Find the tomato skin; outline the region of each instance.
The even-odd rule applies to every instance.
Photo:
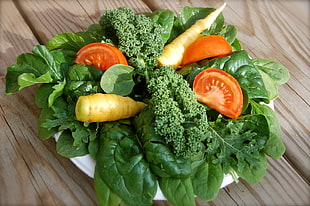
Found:
[[[185,66],[184,65],[202,60],[207,58],[225,56],[231,53],[232,49],[230,45],[226,40],[226,39],[218,35],[210,35],[208,36],[204,36],[198,39],[189,46],[186,50],[183,57],[181,65]]]
[[[195,92],[197,100],[202,103],[224,115],[233,119],[235,119],[239,117],[242,111],[243,100],[243,96],[241,88],[239,84],[235,78],[221,69],[209,68],[199,73],[195,78],[193,84],[193,91]]]
[[[121,64],[128,65],[127,59],[119,49],[109,44],[103,43],[98,43],[92,43],[87,45],[83,47],[77,52],[77,56],[75,60],[75,63],[79,64],[88,65],[92,65],[101,70],[106,70],[111,66],[115,64]]]

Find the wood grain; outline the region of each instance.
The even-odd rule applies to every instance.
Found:
[[[16,61],[16,56],[24,52],[30,52],[34,45],[43,44],[54,35],[61,32],[74,32],[85,30],[89,24],[96,23],[104,10],[127,6],[131,7],[137,12],[151,11],[163,8],[170,9],[177,13],[183,6],[197,6],[218,7],[225,1],[183,0],[131,1],[96,0],[92,1],[82,0],[56,0],[52,1],[30,0],[1,0],[0,5],[0,118],[0,205],[97,205],[92,179],[88,178],[67,159],[62,157],[55,152],[55,140],[39,140],[37,133],[37,120],[40,112],[34,102],[37,86],[26,88],[17,94],[5,96],[5,68]],[[227,23],[236,25],[239,31],[238,37],[244,48],[254,58],[261,58],[280,62],[290,70],[291,78],[288,83],[279,87],[280,98],[275,101],[275,106],[283,132],[282,138],[287,148],[286,155],[278,160],[268,159],[269,166],[266,175],[259,184],[250,184],[241,180],[238,184],[233,184],[220,191],[216,199],[210,202],[205,202],[197,198],[195,203],[199,206],[208,205],[305,205],[310,204],[309,184],[310,178],[310,129],[310,103],[309,22],[305,19],[310,16],[305,8],[309,8],[309,1],[281,1],[277,0],[269,1],[257,1],[227,0],[227,6],[223,12]],[[171,206],[165,201],[154,201],[155,206]]]

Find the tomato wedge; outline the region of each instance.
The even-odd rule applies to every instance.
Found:
[[[232,49],[230,45],[226,40],[226,39],[218,35],[211,35],[207,36],[204,36],[198,39],[194,42],[185,50],[181,65],[183,66],[187,64],[199,61],[208,58],[214,57],[225,56],[231,53]]]
[[[103,43],[92,43],[83,47],[77,52],[77,56],[75,60],[75,63],[79,64],[88,65],[92,65],[101,70],[106,70],[111,66],[115,64],[121,64],[128,65],[126,58],[121,51],[117,48],[109,44]]]
[[[199,73],[195,78],[193,84],[193,90],[195,93],[198,101],[206,105],[210,108],[215,110],[224,115],[233,119],[235,119],[239,117],[242,111],[243,100],[243,96],[241,88],[239,84],[235,78],[226,72],[220,69],[210,68]]]

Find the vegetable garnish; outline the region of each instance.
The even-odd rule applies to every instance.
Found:
[[[178,68],[182,61],[184,53],[186,50],[191,44],[202,36],[201,32],[202,32],[207,29],[209,29],[218,16],[224,9],[226,5],[226,3],[224,3],[221,7],[217,9],[206,17],[197,21],[197,22],[184,32],[176,38],[170,43],[164,47],[164,53],[159,57],[157,59],[160,65],[170,66],[176,69]]]
[[[106,94],[99,93],[86,96],[80,96],[77,102],[75,110],[77,120],[85,122],[99,122],[114,121],[122,119],[126,119],[136,115],[138,113],[147,105],[143,102],[135,101],[129,97],[124,97],[119,95],[111,94]]]
[[[119,49],[111,45],[104,43],[92,43],[83,47],[77,52],[77,56],[74,63],[88,65],[92,65],[101,70],[106,70],[111,66],[117,64],[121,64],[128,65],[126,58]]]
[[[193,90],[196,94],[198,101],[206,104],[209,108],[214,109],[220,113],[224,115],[233,119],[238,118],[241,113],[242,109],[243,101],[243,97],[241,88],[235,78],[226,72],[220,69],[209,68],[199,73],[195,78],[193,85]]]
[[[218,35],[207,35],[209,36],[204,36],[198,39],[189,46],[185,51],[182,61],[181,66],[191,63],[195,62],[208,58],[212,58],[225,56],[231,53],[232,49],[229,43],[222,37]]]
[[[150,206],[154,198],[164,198],[155,196],[159,189],[171,204],[181,206],[195,206],[195,196],[206,201],[214,200],[220,190],[225,174],[231,174],[236,181],[237,176],[250,183],[258,183],[264,176],[267,169],[267,156],[278,159],[285,153],[285,146],[281,139],[281,128],[274,110],[262,103],[268,103],[278,97],[278,85],[287,82],[289,78],[289,72],[283,65],[267,60],[250,58],[237,39],[237,28],[232,25],[224,25],[224,17],[221,13],[225,4],[220,9],[195,7],[184,7],[176,17],[171,10],[162,10],[136,15],[133,10],[127,7],[105,11],[97,24],[90,25],[87,31],[57,34],[44,45],[35,46],[31,53],[24,53],[17,57],[17,63],[8,67],[6,77],[6,95],[16,93],[26,87],[36,84],[42,84],[36,92],[36,105],[42,109],[38,123],[38,134],[41,139],[47,139],[61,132],[56,145],[57,152],[64,157],[70,158],[89,154],[96,162],[94,178],[95,189],[99,204],[112,206],[123,205],[133,205]],[[212,57],[205,56],[195,59],[201,49],[196,44],[215,35],[221,36],[227,40],[233,52],[225,42],[224,50],[205,45]],[[186,48],[192,53],[191,60],[200,62],[189,63],[184,59],[186,65],[176,72],[181,63]],[[86,62],[75,61],[77,56]],[[109,60],[102,63],[99,58]]]

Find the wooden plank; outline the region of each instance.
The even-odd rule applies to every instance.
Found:
[[[45,43],[57,33],[68,32],[77,32],[86,30],[90,24],[97,23],[104,10],[118,8],[124,6],[131,7],[136,12],[141,12],[150,11],[147,6],[139,1],[133,0],[128,1],[124,0],[120,1],[85,1],[87,0],[69,1],[60,0],[43,2],[40,0],[17,0],[17,4],[29,25],[31,25],[32,30],[40,40],[40,42]]]
[[[0,43],[1,47],[0,90],[0,126],[1,124],[0,137],[0,205],[97,205],[92,180],[84,175],[67,159],[60,156],[55,152],[55,143],[54,139],[42,141],[38,139],[37,128],[37,122],[39,114],[39,110],[35,104],[35,93],[37,86],[24,89],[21,93],[4,97],[5,91],[5,80],[4,76],[6,72],[5,68],[11,64],[15,63],[17,55],[24,52],[30,52],[34,45],[39,43],[38,42],[12,0],[1,1]]]
[[[33,45],[38,44],[38,42],[35,38],[31,30],[24,21],[22,17],[15,6],[11,1],[0,1],[0,12],[1,16],[0,21],[0,40],[1,44],[0,51],[0,76],[5,76],[5,68],[10,65],[16,62],[16,55],[21,53],[28,52],[32,49]],[[23,28],[22,30],[19,28]]]

